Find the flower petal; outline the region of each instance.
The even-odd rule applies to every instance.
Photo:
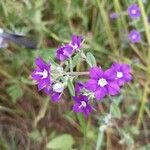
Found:
[[[75,105],[74,103],[73,110],[75,112],[82,112],[81,106],[80,108],[78,103],[76,103]]]
[[[79,48],[81,43],[82,42],[83,38],[82,36],[72,35],[72,43],[73,45],[77,45]]]
[[[93,79],[89,79],[85,84],[85,88],[91,91],[95,91],[97,89],[98,85],[98,81]]]
[[[124,79],[117,79],[118,85],[120,86],[124,85],[125,82]]]
[[[116,63],[113,63],[112,65],[113,69],[117,70],[115,71],[120,71],[120,64]]]
[[[115,81],[113,82],[109,82],[109,85],[107,86],[108,94],[112,95],[116,95],[120,92],[120,88],[117,82]]]
[[[107,92],[107,91],[105,87],[101,88],[99,87],[95,92],[95,96],[97,100],[101,100],[102,98],[106,96]]]
[[[74,52],[73,47],[72,46],[68,44],[68,45],[65,46],[63,52],[63,54],[69,58]]]
[[[62,93],[53,92],[53,94],[51,94],[51,98],[53,102],[58,102],[60,100]]]
[[[81,92],[81,91],[84,87],[84,83],[80,82],[77,82],[75,86],[75,91],[77,94]]]
[[[88,116],[92,111],[92,107],[88,105],[83,111],[84,116],[87,117],[88,117]]]
[[[116,76],[116,71],[112,68],[108,69],[104,72],[104,78],[111,80],[115,80]]]
[[[92,67],[90,70],[90,77],[94,79],[99,79],[103,74],[103,70],[101,68],[97,67]]]
[[[131,72],[131,68],[130,65],[126,64],[123,64],[121,68],[122,72],[125,73],[130,73]]]
[[[127,82],[131,80],[132,80],[132,75],[130,74],[124,74],[124,80]]]
[[[42,80],[41,79],[41,75],[36,74],[37,72],[41,72],[39,71],[37,69],[33,71],[31,77],[32,75],[32,79],[38,81]]]
[[[46,80],[43,80],[39,82],[38,85],[38,91],[39,91],[45,88],[48,83],[47,84]]]
[[[39,58],[36,58],[35,63],[40,69],[46,68],[47,69],[51,68],[50,67],[50,65],[48,65],[41,57],[37,57]]]

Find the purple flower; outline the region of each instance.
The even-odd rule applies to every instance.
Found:
[[[111,68],[105,71],[104,72],[101,68],[97,67],[94,67],[90,69],[90,78],[92,78],[88,80],[85,85],[86,89],[90,90],[90,91],[94,92],[96,99],[100,100],[101,99],[107,95],[107,94],[110,95],[115,95],[119,93],[120,92],[120,88],[116,80],[115,81],[116,75],[116,74],[112,68],[111,70]]]
[[[113,68],[116,73],[116,79],[119,85],[122,86],[123,85],[132,79],[131,70],[131,69],[130,65],[126,64],[122,64],[114,63],[112,66],[112,70]]]
[[[78,95],[84,87],[84,83],[80,82],[77,82],[75,86],[75,91]]]
[[[81,42],[83,41],[83,37],[82,36],[72,35],[72,42],[71,43],[73,47],[75,50],[81,47]]]
[[[68,59],[72,56],[75,51],[72,45],[70,44],[68,44],[64,46],[58,48],[56,54],[56,58],[60,61],[64,61]]]
[[[120,14],[113,12],[111,13],[110,14],[110,19],[114,19],[113,20],[118,18]]]
[[[137,4],[133,4],[129,6],[127,10],[129,15],[132,19],[136,19],[140,17],[141,16],[141,12],[139,6]]]
[[[35,61],[36,67],[35,69],[32,73],[32,79],[36,81],[37,81],[38,85],[38,89],[39,91],[46,87],[47,86],[51,84],[50,73],[50,64],[47,64],[42,58],[38,57],[38,59],[37,57]]]
[[[128,35],[128,40],[129,38],[130,42],[134,44],[135,43],[137,43],[141,41],[141,36],[140,32],[136,31],[138,30],[133,29],[133,31],[132,29]]]
[[[51,98],[53,102],[57,102],[61,100],[60,99],[62,95],[64,88],[63,84],[61,83],[53,83],[52,85],[48,86],[44,89],[45,93],[49,95]]]
[[[79,113],[83,113],[86,118],[88,116],[91,111],[92,113],[92,108],[89,104],[89,102],[88,97],[83,95],[78,95],[80,96],[75,96],[73,97],[75,101],[75,103],[73,107],[73,111]]]
[[[67,60],[75,53],[77,49],[81,47],[81,43],[83,39],[81,36],[72,35],[72,42],[63,46],[59,47],[56,51],[56,57],[59,61],[63,61]]]

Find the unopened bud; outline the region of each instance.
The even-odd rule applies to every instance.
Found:
[[[55,92],[62,93],[64,89],[64,87],[62,83],[55,83],[52,87]]]

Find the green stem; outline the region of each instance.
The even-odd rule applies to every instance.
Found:
[[[140,109],[137,121],[136,126],[139,127],[143,118],[144,110],[146,101],[147,101],[148,92],[149,88],[149,82],[146,82],[145,89],[144,87],[143,97],[142,97]]]
[[[141,0],[138,0],[138,3],[140,7],[143,21],[146,35],[148,43],[149,46],[150,44],[150,36],[149,25],[146,13],[145,12],[143,4]],[[148,64],[150,64],[150,48],[148,48],[148,56],[147,61],[148,59]],[[150,67],[150,66],[149,65],[149,67]]]
[[[67,75],[78,76],[83,75],[89,75],[89,72],[68,72],[64,74]]]
[[[142,96],[141,104],[138,117],[136,126],[139,127],[141,123],[141,122],[143,119],[144,110],[146,102],[148,98],[149,90],[148,92],[150,81],[149,75],[150,65],[150,48],[148,48],[147,57],[148,55],[147,60],[147,71],[148,69],[147,73],[146,78],[147,79],[143,93],[143,98]],[[150,37],[149,26],[146,13],[145,12],[143,4],[141,0],[138,0],[138,3],[140,7],[143,21],[146,35],[148,43],[149,46],[150,44]]]
[[[119,51],[116,51],[117,47],[115,39],[111,28],[110,23],[107,12],[106,13],[105,2],[104,1],[96,0],[96,2],[97,2],[100,14],[101,14],[102,20],[105,26],[104,27],[106,32],[107,38],[108,36],[109,43],[112,49],[117,56],[117,52]]]
[[[33,124],[34,126],[35,127],[36,127],[39,121],[44,117],[48,107],[49,102],[49,98],[46,98],[42,107],[41,106],[41,110],[40,110],[38,115],[35,119]]]

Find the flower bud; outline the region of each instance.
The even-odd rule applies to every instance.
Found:
[[[54,91],[60,93],[62,93],[64,89],[64,87],[62,83],[56,83],[52,86],[53,90]]]

